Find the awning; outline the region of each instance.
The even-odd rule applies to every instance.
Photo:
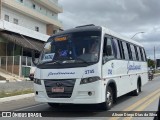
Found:
[[[0,32],[0,36],[3,37],[3,38],[8,40],[12,42],[25,48],[32,49],[30,50],[42,51],[44,43],[44,42],[39,40],[33,39],[29,37],[23,36],[24,35],[8,32]]]

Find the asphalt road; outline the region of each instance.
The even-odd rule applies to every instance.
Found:
[[[50,115],[55,116],[51,118],[45,118],[46,120],[52,119],[66,119],[64,120],[79,119],[83,120],[86,119],[91,119],[118,120],[153,120],[153,117],[106,117],[108,113],[108,111],[103,111],[96,105],[63,105],[58,109],[56,109],[52,108],[45,103],[39,103],[34,101],[34,98],[29,98],[21,100],[8,102],[4,103],[0,103],[0,111],[33,111],[37,112],[48,111]],[[117,102],[110,111],[117,113],[116,111],[157,111],[158,107],[158,102],[160,95],[160,77],[156,77],[153,81],[149,81],[147,84],[142,87],[142,91],[139,96],[133,96],[129,94],[123,96],[119,98],[118,98]],[[44,118],[29,118],[32,120],[32,119],[43,120]],[[15,120],[12,118],[0,118],[0,120],[2,119],[3,120],[8,119]],[[22,118],[26,120],[28,119],[26,118]]]

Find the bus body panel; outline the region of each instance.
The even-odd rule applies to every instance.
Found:
[[[146,62],[127,61],[121,60],[110,60],[102,66],[102,74],[104,79],[106,79],[106,85],[109,80],[114,80],[116,84],[117,88],[117,97],[118,97],[134,90],[137,88],[137,81],[140,76],[142,84],[143,85],[148,82],[147,74],[148,76],[147,70],[147,66]],[[141,68],[139,69],[133,69],[129,68],[130,65],[135,66],[141,66]]]

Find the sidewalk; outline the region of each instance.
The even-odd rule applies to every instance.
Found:
[[[160,73],[156,73],[155,75],[154,73],[154,77],[160,76]]]
[[[7,92],[16,91],[17,89],[17,91],[29,89],[33,89],[33,81],[20,81],[18,82],[14,82],[4,83],[0,83],[0,93],[2,91]]]
[[[5,93],[5,94],[14,92],[19,91],[21,92],[25,90],[33,90],[33,81],[21,81],[19,82],[14,82],[4,83],[0,83],[0,93],[3,93],[1,94]],[[24,99],[26,98],[33,97],[34,95],[34,93],[30,93],[28,94],[24,94],[18,95],[7,97],[0,98],[0,103],[13,101],[14,100]]]

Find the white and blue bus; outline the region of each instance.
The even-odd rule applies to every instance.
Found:
[[[100,26],[90,25],[84,25],[86,26],[81,26],[71,29],[59,32],[50,37],[44,46],[44,49],[41,54],[39,59],[35,73],[34,87],[35,93],[35,99],[36,101],[48,103],[51,107],[57,107],[61,104],[65,103],[74,104],[99,104],[102,108],[106,109],[110,109],[117,98],[127,93],[131,92],[137,95],[141,92],[141,88],[148,80],[147,68],[146,55],[143,46],[134,40],[123,37],[116,33],[106,28]]]

